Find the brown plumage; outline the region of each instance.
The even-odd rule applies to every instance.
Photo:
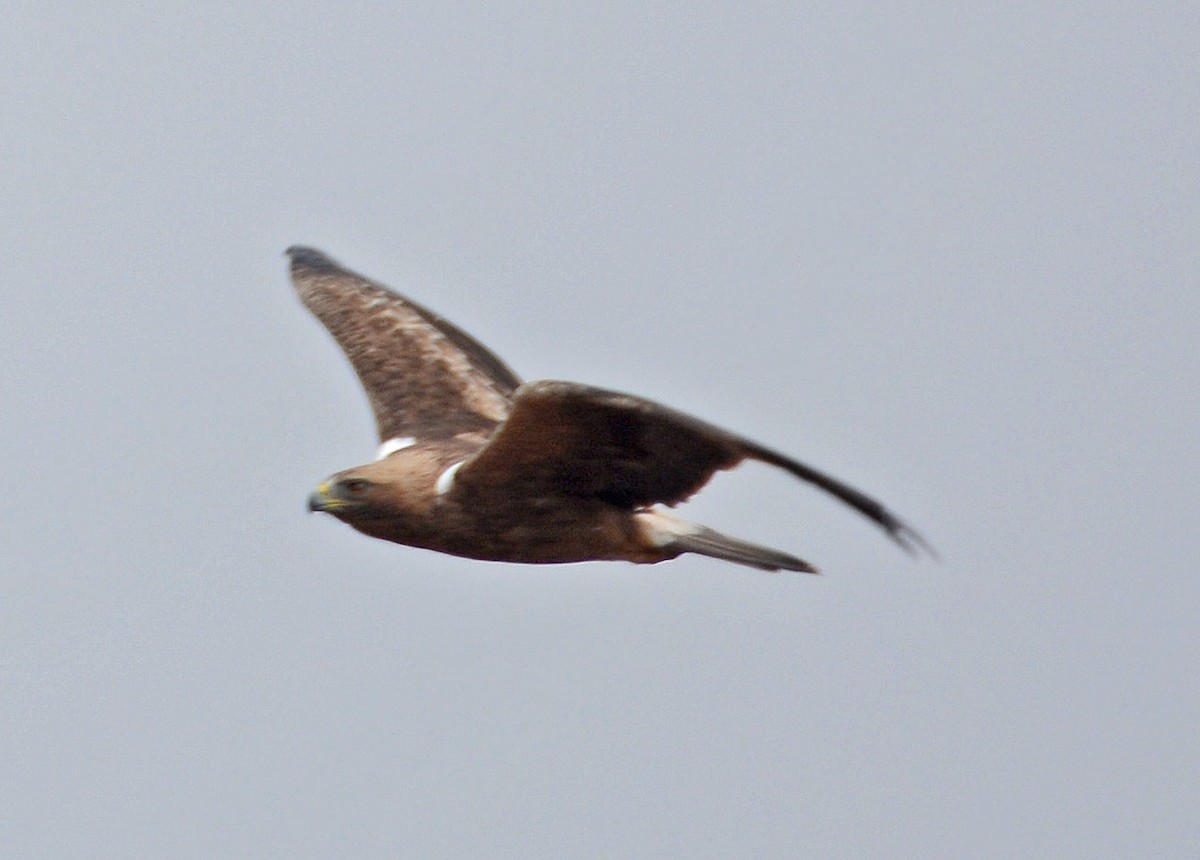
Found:
[[[334,336],[359,376],[372,407],[382,445],[377,461],[332,475],[309,499],[310,509],[328,512],[369,536],[475,559],[534,563],[615,560],[652,564],[690,551],[762,569],[816,572],[806,561],[781,552],[747,543],[680,519],[655,505],[672,506],[689,498],[716,473],[750,458],[778,466],[834,495],[875,522],[906,550],[933,552],[923,539],[876,500],[796,460],[695,418],[641,398],[568,382],[544,381],[522,384],[512,370],[476,340],[431,311],[343,267],[313,248],[288,248],[293,283],[302,301]]]

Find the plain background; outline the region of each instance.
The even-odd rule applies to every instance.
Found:
[[[1200,857],[1198,429],[1200,410],[1200,12],[1195,3],[931,4],[362,4],[9,4],[0,30],[3,566],[0,589],[0,853],[7,857]],[[914,563],[853,512],[785,475],[751,465],[714,480],[687,515],[813,560],[825,576],[768,575],[694,557],[651,568],[605,563],[541,568],[471,562],[371,541],[303,506],[319,479],[371,457],[374,425],[347,363],[290,292],[282,249],[309,243],[443,313],[492,347],[525,378],[568,378],[648,395],[783,449],[878,496],[926,533],[945,561]]]

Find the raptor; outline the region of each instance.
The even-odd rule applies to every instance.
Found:
[[[653,564],[691,552],[765,570],[816,571],[808,562],[789,554],[750,543],[685,520],[666,509],[688,499],[716,473],[752,459],[779,467],[835,496],[871,520],[908,551],[934,553],[921,536],[873,498],[815,469],[744,437],[646,399],[571,382],[539,381],[526,383],[478,341],[437,314],[374,281],[348,270],[313,247],[288,248],[292,282],[302,302],[332,334],[358,375],[374,412],[380,443],[377,459],[328,477],[309,497],[309,509],[331,514],[367,536],[473,559],[527,563],[562,563],[601,559]]]

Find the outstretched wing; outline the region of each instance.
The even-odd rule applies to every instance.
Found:
[[[352,364],[370,400],[381,442],[398,437],[441,438],[472,431],[488,432],[509,415],[512,394],[520,384],[519,378],[482,344],[441,317],[381,285],[344,268],[319,251],[304,247],[288,248],[293,284],[304,305],[328,328]]]
[[[573,383],[542,381],[524,385],[515,394],[512,412],[485,447],[457,471],[455,481],[471,492],[494,492],[511,499],[597,498],[630,510],[658,503],[673,505],[684,500],[707,483],[716,471],[730,468],[749,458],[778,466],[834,495],[879,525],[890,537],[911,553],[920,548],[933,555],[933,551],[919,535],[877,501],[823,473],[775,451],[690,416],[641,398]]]

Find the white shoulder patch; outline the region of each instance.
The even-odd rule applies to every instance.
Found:
[[[444,495],[451,489],[456,473],[465,461],[460,461],[447,468],[438,478],[435,486],[436,492],[440,495]]]
[[[382,460],[394,453],[412,446],[416,444],[416,439],[412,437],[394,437],[383,442],[379,447],[376,456],[376,460]]]

